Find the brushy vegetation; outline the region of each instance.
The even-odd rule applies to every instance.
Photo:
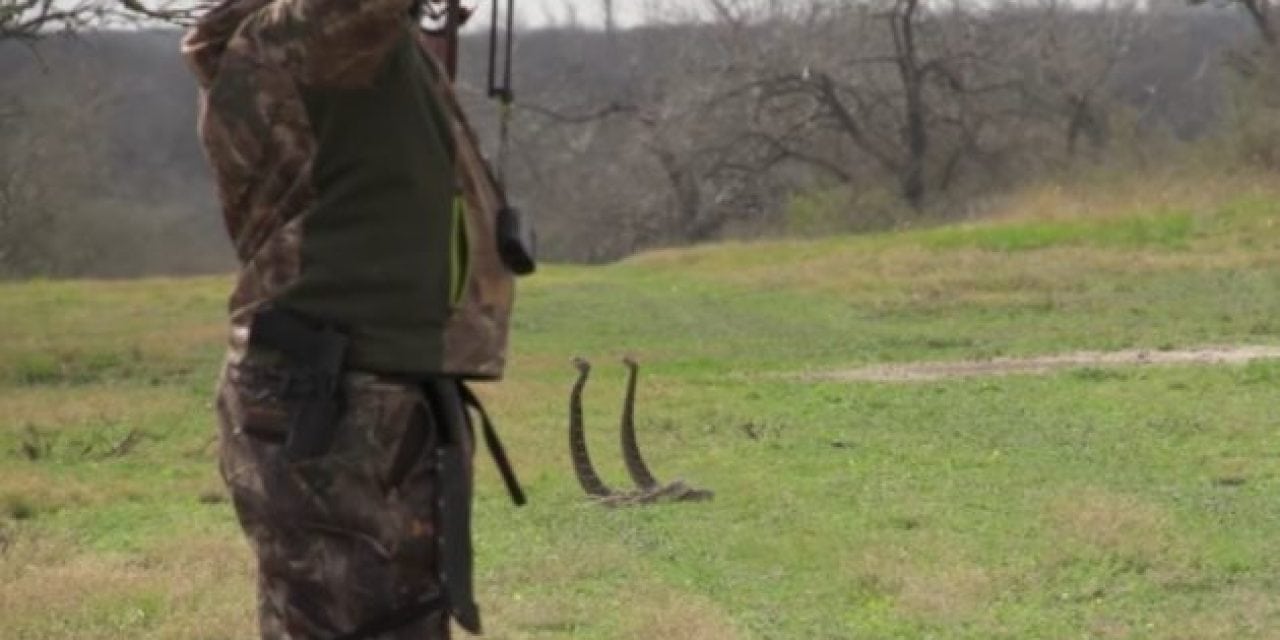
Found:
[[[1256,25],[1242,0],[1215,0],[1190,9],[1186,0],[940,2],[892,0],[685,0],[630,3],[626,14],[649,23],[609,33],[575,21],[520,31],[514,73],[519,95],[513,112],[509,180],[512,200],[538,222],[543,252],[559,261],[606,262],[665,245],[890,230],[906,225],[980,217],[1003,199],[1039,181],[1063,181],[1083,168],[1104,164],[1125,174],[1220,146],[1216,167],[1280,167],[1279,86],[1276,10]],[[28,42],[26,36],[46,35],[26,20],[19,30],[0,28],[0,187],[0,280],[30,277],[124,277],[216,273],[233,267],[210,172],[192,129],[197,116],[194,80],[178,55],[178,30],[111,29]],[[483,27],[464,30],[460,95],[489,154],[497,158],[498,109],[484,97],[487,45]],[[121,8],[116,0],[77,0],[82,16]],[[159,0],[150,4],[191,7],[190,0]],[[610,0],[572,0],[599,7]],[[72,19],[77,30],[94,24]]]
[[[481,463],[478,505],[479,580],[493,638],[1269,638],[1280,626],[1275,576],[1280,574],[1280,462],[1273,437],[1280,424],[1280,363],[1259,361],[1244,367],[1084,368],[1055,374],[894,384],[807,381],[796,374],[888,361],[942,360],[1127,348],[1167,349],[1210,344],[1280,344],[1280,194],[1252,176],[1215,179],[1172,174],[1084,189],[1047,186],[1010,198],[994,221],[878,235],[730,245],[649,253],[607,268],[551,267],[522,287],[510,380],[485,389],[534,502],[527,510],[511,509],[490,466]],[[225,278],[121,282],[33,282],[0,285],[0,622],[2,638],[245,638],[253,636],[252,565],[216,476],[210,399],[221,348]],[[612,511],[584,503],[569,472],[564,425],[572,355],[585,355],[598,363],[587,406],[592,443],[610,479],[626,477],[613,451],[625,353],[643,361],[640,433],[658,472],[717,490],[714,503]]]

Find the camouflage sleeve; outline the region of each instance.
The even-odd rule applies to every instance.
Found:
[[[262,56],[284,68],[302,83],[314,86],[359,86],[371,82],[387,53],[403,34],[408,17],[409,3],[405,0],[273,0],[244,22],[241,34],[255,41]]]

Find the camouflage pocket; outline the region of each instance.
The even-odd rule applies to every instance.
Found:
[[[288,379],[288,372],[282,368],[256,364],[237,363],[228,365],[219,399],[220,409],[224,414],[233,435],[243,435],[272,444],[282,444],[287,440],[292,415],[297,401],[286,398]]]
[[[261,617],[264,629],[295,629],[298,637],[331,637],[441,592],[437,508],[439,501],[438,477],[429,451],[435,447],[434,432],[423,425],[424,398],[418,385],[362,374],[347,374],[342,385],[344,401],[334,445],[326,455],[299,463],[286,463],[279,447],[260,435],[264,433],[285,434],[291,400],[269,375],[242,366],[228,367],[220,387],[218,406],[223,423],[222,470],[240,522],[259,560]],[[447,617],[439,613],[409,625],[395,637],[447,637]],[[420,454],[416,445],[405,449],[405,434],[423,435]],[[396,463],[404,454],[404,467]]]

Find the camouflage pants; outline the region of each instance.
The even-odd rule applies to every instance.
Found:
[[[416,383],[359,373],[344,376],[341,415],[331,451],[318,459],[289,464],[278,455],[288,432],[289,396],[281,382],[284,371],[269,365],[228,362],[219,386],[217,404],[221,432],[220,470],[229,489],[240,522],[258,558],[260,627],[263,640],[329,640],[425,601],[442,600],[440,534],[441,467],[435,454],[442,435],[440,406]],[[372,637],[382,640],[430,640],[449,637],[449,614],[437,608],[394,629]],[[465,428],[458,431],[466,458],[463,482],[470,486],[470,439]],[[422,445],[405,456],[406,441]],[[447,415],[464,416],[460,404]]]

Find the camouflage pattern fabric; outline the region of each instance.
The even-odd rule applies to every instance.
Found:
[[[439,508],[441,472],[435,453],[441,434],[422,388],[408,381],[358,373],[345,376],[342,390],[343,410],[335,443],[328,454],[310,461],[287,465],[278,454],[288,430],[289,403],[300,401],[289,396],[286,371],[271,363],[233,355],[225,366],[216,399],[220,425],[220,469],[242,524],[259,561],[259,606],[261,633],[265,640],[328,640],[426,598],[442,596]],[[429,640],[449,637],[448,614],[438,611],[375,637],[379,640]],[[404,464],[400,448],[414,429],[423,434],[421,453]],[[470,439],[464,434],[465,482],[471,484]]]
[[[243,348],[247,324],[258,309],[290,291],[305,275],[306,216],[327,195],[318,191],[311,172],[319,147],[303,96],[309,90],[358,90],[374,82],[388,55],[410,29],[407,0],[223,0],[206,13],[186,35],[181,50],[200,87],[199,134],[215,176],[226,225],[242,268],[229,302],[233,348]],[[466,260],[459,298],[439,313],[443,316],[433,338],[443,344],[439,362],[424,363],[417,373],[485,379],[499,379],[505,370],[507,341],[515,290],[513,276],[502,263],[496,241],[496,217],[503,200],[479,150],[478,143],[446,81],[432,87],[451,121],[457,184],[464,204]],[[431,40],[419,32],[417,45],[437,68]],[[388,326],[409,326],[399,318],[375,318]]]
[[[226,226],[241,267],[230,301],[230,353],[216,396],[221,438],[220,467],[241,523],[258,558],[261,632],[267,640],[330,640],[427,599],[446,596],[450,608],[373,637],[383,640],[448,638],[450,614],[463,629],[479,630],[479,618],[470,596],[470,530],[471,440],[465,427],[442,448],[442,437],[466,421],[460,400],[439,392],[443,377],[499,379],[503,372],[515,282],[498,255],[495,227],[502,196],[432,51],[432,43],[409,22],[407,0],[220,0],[185,35],[182,50],[201,92],[198,131],[215,178]],[[414,169],[409,181],[416,186],[446,184],[446,199],[432,194],[429,207],[401,212],[407,217],[443,211],[465,224],[456,297],[424,311],[441,319],[426,332],[406,320],[410,311],[422,314],[420,300],[386,284],[394,278],[365,281],[347,278],[352,287],[320,292],[355,310],[346,320],[316,315],[308,318],[350,333],[353,359],[372,325],[395,327],[409,343],[427,333],[440,350],[429,361],[386,368],[347,359],[354,370],[343,377],[341,415],[332,449],[320,458],[287,465],[280,455],[298,401],[282,363],[250,349],[252,320],[259,311],[285,301],[318,270],[340,273],[363,260],[316,261],[316,212],[334,200],[315,170],[325,148],[314,121],[316,96],[366,93],[389,75],[411,44],[436,71],[411,77],[431,79],[412,86],[429,89],[431,105],[452,157],[430,176]],[[333,214],[354,231],[370,229],[362,202]],[[425,433],[424,453],[401,465],[406,434]],[[453,244],[453,238],[432,237],[410,247],[410,259]],[[376,296],[386,311],[369,312],[368,296]],[[400,256],[379,245],[363,249]]]

